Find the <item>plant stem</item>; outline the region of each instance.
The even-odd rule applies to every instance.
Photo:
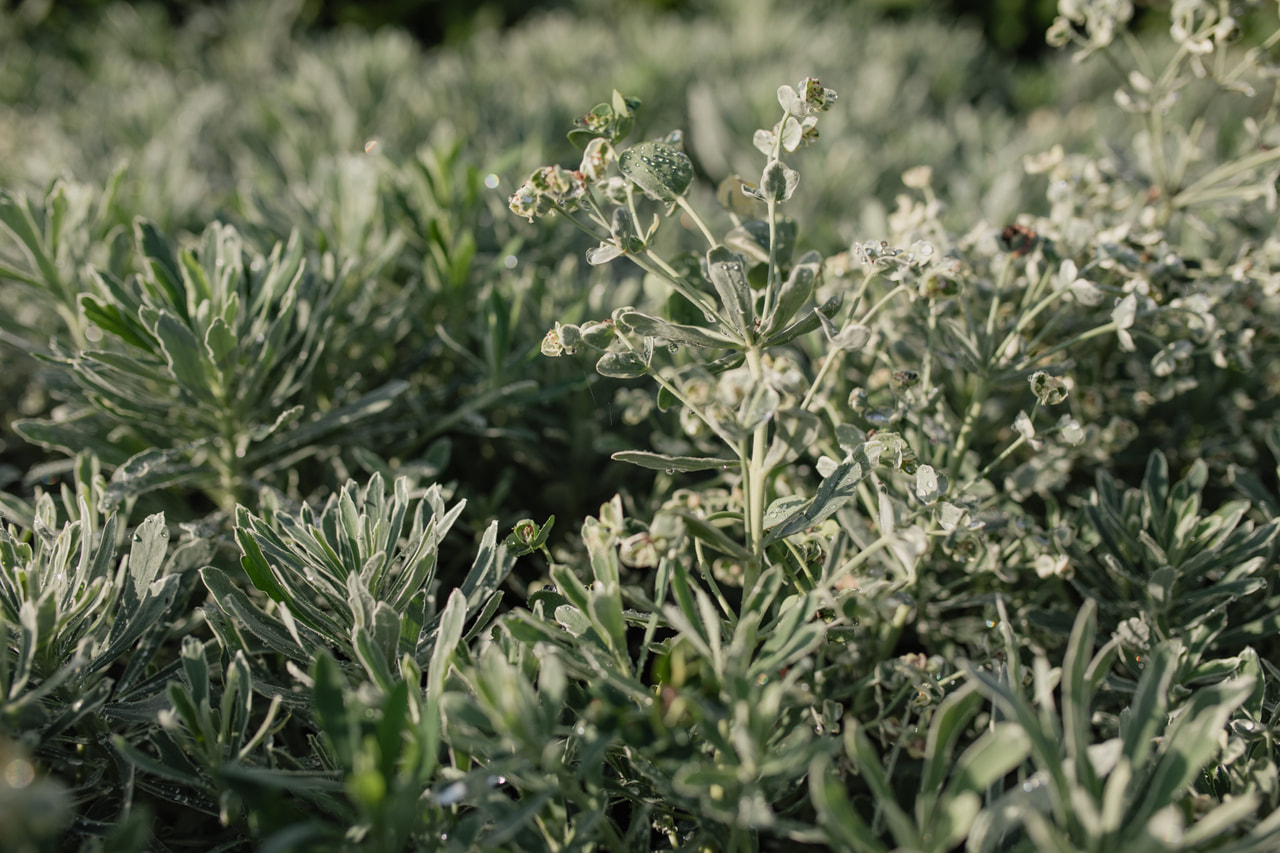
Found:
[[[754,586],[759,575],[763,561],[764,520],[765,506],[765,488],[768,471],[765,464],[768,447],[768,422],[754,428],[751,451],[744,473],[745,496],[747,503],[745,515],[751,558],[745,569],[743,589],[749,592]],[[761,350],[753,345],[746,350],[746,359],[754,384],[765,382]]]
[[[677,205],[685,212],[701,231],[704,237],[712,248],[719,244],[702,218],[683,196],[679,196],[676,200]]]

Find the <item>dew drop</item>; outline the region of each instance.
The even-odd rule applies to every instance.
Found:
[[[514,269],[518,263],[518,259],[516,255],[507,255],[502,262],[507,269]]]
[[[495,174],[491,173],[485,176],[484,182],[485,186],[490,189],[496,189],[499,185],[499,177]]]

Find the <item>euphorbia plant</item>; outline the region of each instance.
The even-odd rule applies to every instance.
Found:
[[[551,166],[537,170],[511,197],[511,210],[530,219],[556,211],[601,241],[587,256],[589,263],[601,264],[623,256],[662,279],[702,313],[703,324],[683,324],[628,307],[616,309],[611,318],[579,325],[558,324],[545,337],[541,351],[552,357],[585,349],[598,353],[597,369],[602,375],[622,379],[651,376],[659,386],[659,406],[681,405],[689,431],[714,438],[728,451],[727,455],[675,455],[643,451],[619,451],[613,458],[661,471],[737,470],[742,496],[727,512],[739,522],[740,542],[711,525],[693,524],[694,534],[743,562],[745,589],[759,578],[767,545],[828,517],[868,469],[851,458],[828,474],[835,477],[812,501],[787,500],[770,507],[769,477],[814,439],[820,423],[809,407],[834,358],[805,383],[798,384],[778,348],[822,327],[835,353],[865,344],[867,329],[850,319],[839,320],[844,299],[838,294],[820,305],[813,301],[823,265],[816,251],[793,259],[794,225],[782,217],[781,208],[795,193],[800,175],[781,158],[816,139],[818,118],[836,99],[836,93],[808,77],[796,87],[782,86],[777,93],[782,116],[771,129],[756,131],[754,143],[766,160],[758,184],[728,177],[718,193],[734,224],[721,240],[686,198],[694,177],[693,162],[682,152],[680,132],[618,150],[629,129],[637,102],[617,94],[581,120],[570,138],[584,148],[583,161],[577,171]],[[657,203],[669,216],[679,209],[708,244],[699,269],[680,270],[653,249],[663,217],[654,213],[645,225],[645,203]],[[685,346],[698,353],[691,365],[661,364],[658,342],[673,352]]]

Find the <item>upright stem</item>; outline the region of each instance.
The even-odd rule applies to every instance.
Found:
[[[744,590],[750,591],[757,581],[763,562],[764,521],[766,480],[769,473],[765,463],[768,450],[768,426],[767,422],[754,429],[751,449],[745,472],[744,485],[746,503],[746,522],[751,558],[744,572]],[[746,360],[754,384],[765,382],[761,350],[753,345],[746,350]]]

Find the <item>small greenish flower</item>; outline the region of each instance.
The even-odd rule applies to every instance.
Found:
[[[1037,371],[1028,378],[1032,390],[1041,405],[1055,405],[1065,400],[1068,395],[1068,387],[1065,381],[1044,371]]]
[[[593,183],[604,179],[609,165],[617,159],[616,151],[610,142],[603,138],[596,138],[587,143],[580,166],[580,171],[588,183]]]
[[[565,348],[562,341],[559,328],[555,328],[548,331],[544,337],[540,347],[540,350],[543,355],[551,357],[557,357],[565,354]]]
[[[505,539],[504,544],[513,556],[523,556],[534,552],[544,547],[555,520],[555,516],[549,516],[547,520],[543,525],[539,525],[531,519],[522,519],[513,526],[512,531]]]
[[[803,103],[808,112],[825,112],[832,106],[837,99],[837,93],[832,89],[823,87],[818,79],[813,77],[806,77],[799,85],[799,90],[802,94]]]
[[[531,222],[538,216],[542,215],[550,209],[551,205],[544,197],[542,193],[535,188],[531,182],[525,181],[509,199],[509,208],[517,215],[527,219]]]

